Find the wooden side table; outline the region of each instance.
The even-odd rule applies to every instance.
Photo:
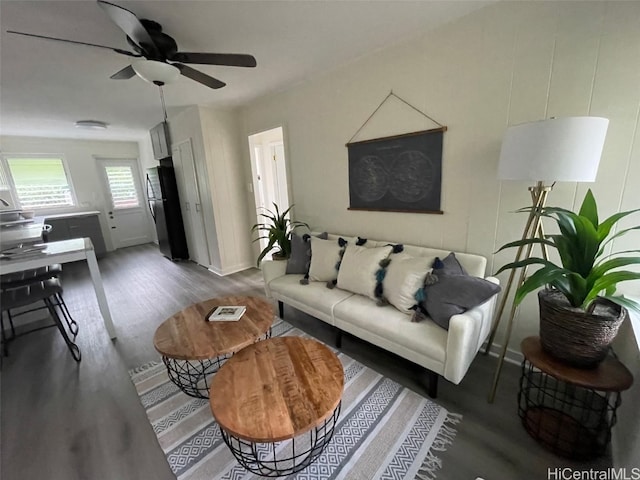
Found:
[[[587,459],[604,454],[611,438],[611,429],[616,422],[616,411],[621,402],[620,393],[632,385],[633,377],[626,367],[615,358],[608,357],[596,369],[582,369],[571,367],[552,357],[542,350],[539,337],[528,337],[520,344],[524,355],[520,384],[518,413],[527,432],[545,447],[562,456],[575,459]]]
[[[187,395],[198,398],[209,398],[209,377],[218,370],[228,358],[244,347],[264,338],[269,338],[274,316],[273,306],[265,299],[257,297],[230,296],[217,298],[194,304],[170,317],[159,326],[154,335],[154,346],[161,355],[171,381]],[[205,319],[216,307],[225,305],[235,305],[246,306],[246,311],[238,321],[210,322]]]
[[[217,393],[211,396],[210,404],[213,415],[219,425],[223,439],[240,464],[252,473],[267,477],[287,476],[304,469],[318,457],[332,438],[339,417],[344,381],[343,367],[336,355],[326,346],[314,340],[297,337],[276,337],[250,345],[237,353],[225,363],[213,379],[211,389]]]

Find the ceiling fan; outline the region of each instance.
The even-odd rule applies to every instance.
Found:
[[[186,65],[185,63],[209,65],[216,65],[246,67],[256,67],[256,60],[252,55],[242,54],[180,52],[174,39],[162,31],[162,26],[153,20],[143,19],[138,19],[134,13],[120,6],[101,0],[97,0],[98,5],[103,9],[110,18],[126,35],[127,42],[134,52],[126,50],[95,44],[22,32],[7,30],[8,33],[108,49],[120,54],[140,59],[109,77],[118,80],[133,78],[136,74],[148,81],[160,86],[175,78],[180,74],[213,89],[224,87],[225,83]]]

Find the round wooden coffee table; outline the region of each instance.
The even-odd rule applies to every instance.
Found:
[[[154,334],[154,346],[161,355],[170,379],[187,395],[199,398],[209,398],[209,377],[219,369],[226,360],[239,350],[259,340],[270,337],[270,330],[274,317],[273,306],[265,299],[256,297],[231,296],[216,298],[194,304],[175,314],[160,325]],[[207,321],[206,317],[218,306],[225,305],[246,305],[246,311],[238,321]]]
[[[339,416],[344,382],[344,373],[340,360],[328,347],[314,340],[297,337],[276,337],[248,346],[229,359],[212,380],[212,389],[217,394],[210,399],[212,413],[220,427],[223,439],[240,464],[253,473],[268,477],[286,476],[304,469],[318,457],[331,439]]]

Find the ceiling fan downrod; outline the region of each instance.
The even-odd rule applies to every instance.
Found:
[[[164,122],[168,121],[167,120],[167,115],[165,102],[163,90],[163,84],[159,82],[160,84],[158,85],[163,113],[164,117]]]

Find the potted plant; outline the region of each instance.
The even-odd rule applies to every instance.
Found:
[[[542,267],[526,279],[516,292],[514,301],[517,306],[530,293],[543,287],[538,293],[540,312],[540,336],[543,349],[557,358],[578,367],[596,367],[605,357],[620,325],[627,316],[627,307],[640,312],[640,304],[615,293],[617,285],[624,281],[640,279],[640,272],[620,269],[635,264],[640,264],[640,256],[630,256],[640,250],[631,250],[606,254],[606,248],[613,240],[634,230],[640,230],[640,226],[634,226],[612,233],[613,228],[619,220],[640,210],[634,210],[617,213],[603,221],[599,221],[596,201],[590,189],[586,194],[578,213],[558,207],[544,207],[535,214],[555,220],[560,233],[548,235],[543,238],[524,239],[505,244],[500,250],[534,244],[556,248],[560,258],[559,265],[545,258],[533,257],[504,265],[498,272],[538,264]],[[535,206],[517,210],[521,212],[530,212]]]
[[[277,204],[273,203],[275,212],[265,208],[265,212],[258,215],[268,220],[266,223],[256,223],[251,230],[253,232],[258,232],[259,236],[252,241],[256,242],[262,239],[268,239],[268,245],[263,249],[258,257],[257,262],[258,267],[263,258],[275,247],[277,250],[272,254],[273,260],[283,260],[289,258],[291,251],[291,233],[295,228],[303,226],[309,228],[306,223],[297,221],[292,221],[287,217],[293,205],[281,213]]]

